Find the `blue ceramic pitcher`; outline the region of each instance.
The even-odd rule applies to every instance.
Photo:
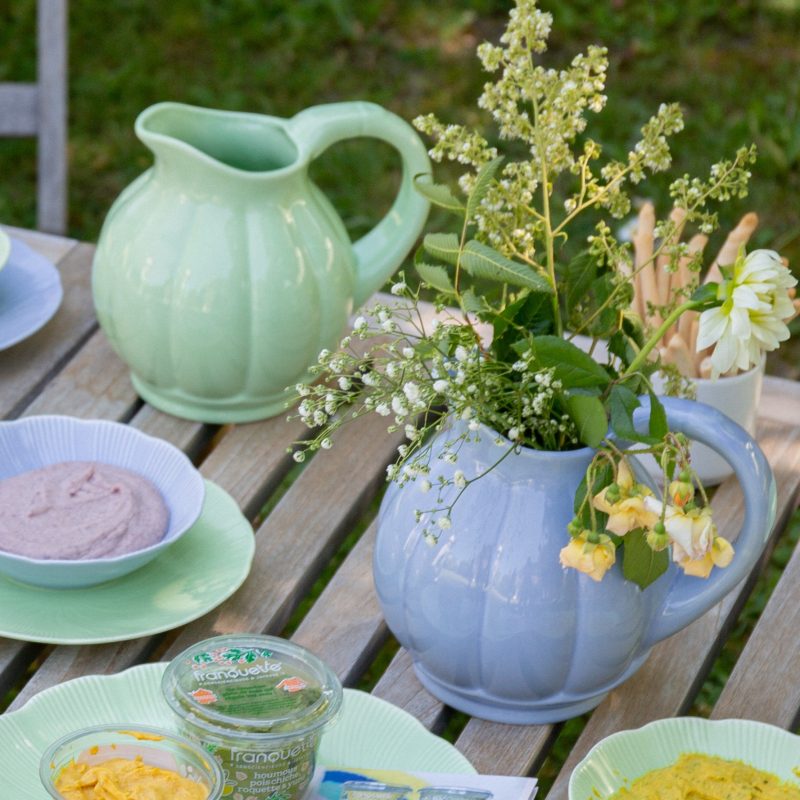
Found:
[[[559,564],[559,552],[568,540],[567,526],[573,516],[573,497],[594,453],[589,448],[554,453],[527,449],[508,457],[464,492],[452,511],[452,525],[432,547],[422,537],[423,523],[415,523],[414,509],[431,507],[431,498],[414,483],[390,486],[381,508],[373,566],[376,589],[390,630],[411,653],[419,680],[440,700],[471,715],[506,723],[540,724],[561,721],[591,709],[643,664],[654,644],[682,629],[707,611],[749,573],[762,551],[775,519],[776,493],[773,475],[761,449],[746,432],[715,409],[691,401],[663,398],[671,428],[712,447],[730,463],[741,485],[746,510],[730,567],[714,570],[708,579],[687,576],[674,565],[644,591],[624,578],[618,561],[600,582]],[[455,466],[433,456],[429,479],[435,486],[440,475],[451,479],[455,469],[462,469],[469,480],[498,461],[497,434],[483,427],[479,441],[462,444]],[[646,430],[645,409],[638,409],[634,419]],[[453,439],[453,431],[447,431],[441,441]]]
[[[135,123],[136,134],[155,156],[155,165],[124,190],[112,207],[101,232],[93,268],[93,292],[98,319],[115,350],[130,367],[135,388],[149,403],[169,413],[206,422],[240,422],[272,416],[285,410],[286,388],[309,377],[308,369],[322,349],[336,345],[350,315],[396,270],[422,230],[429,203],[413,189],[413,176],[431,171],[424,145],[408,123],[379,106],[361,101],[315,106],[288,120],[255,114],[211,110],[165,102],[144,110]],[[393,145],[401,156],[403,172],[399,194],[386,216],[367,235],[352,244],[333,206],[308,177],[309,163],[333,143],[352,137],[375,137]],[[367,193],[370,187],[353,185],[352,192]]]

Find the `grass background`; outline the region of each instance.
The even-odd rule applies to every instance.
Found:
[[[496,40],[505,24],[509,0],[73,0],[70,7],[69,234],[82,239],[95,240],[108,208],[123,187],[151,164],[150,155],[132,133],[137,112],[165,98],[212,107],[290,116],[311,104],[362,98],[379,103],[407,119],[433,110],[445,121],[487,124],[474,104],[485,78],[473,51],[482,40]],[[680,101],[686,116],[686,129],[675,141],[675,171],[704,175],[710,163],[752,141],[760,147],[749,199],[726,207],[721,219],[729,228],[745,210],[757,210],[763,220],[755,244],[778,249],[800,266],[800,0],[541,0],[541,6],[554,14],[554,30],[546,63],[561,65],[591,42],[610,48],[609,106],[591,121],[590,132],[610,156],[624,156],[641,126],[662,101]],[[390,148],[376,142],[351,142],[335,146],[313,164],[313,176],[328,193],[354,237],[368,231],[388,206],[397,186],[398,162]],[[34,227],[35,145],[32,141],[0,140],[0,222]],[[728,645],[716,663],[693,711],[707,713],[797,540],[800,528],[796,521],[786,533]],[[0,80],[35,80],[35,0],[0,3]],[[768,370],[800,377],[800,346],[790,343],[769,359]],[[541,775],[547,784],[580,728],[580,720],[566,727]],[[648,186],[648,194],[666,207],[666,180]],[[433,229],[443,222],[434,215]]]
[[[165,98],[214,107],[289,116],[308,106],[337,100],[364,99],[380,103],[407,119],[431,110],[447,121],[488,124],[474,104],[485,78],[473,51],[482,40],[496,40],[505,25],[509,0],[172,0],[73,0],[70,9],[69,233],[83,239],[96,239],[106,211],[121,189],[150,164],[150,155],[132,133],[137,112]],[[800,0],[688,0],[654,3],[644,0],[540,0],[556,19],[546,63],[561,65],[592,41],[606,45],[610,50],[609,104],[602,114],[593,117],[589,133],[603,143],[608,156],[624,156],[642,124],[662,101],[680,101],[686,114],[687,128],[675,141],[675,171],[703,175],[711,162],[754,140],[761,150],[749,198],[724,209],[723,220],[730,227],[744,210],[757,209],[763,220],[756,244],[779,249],[800,265]],[[330,195],[354,236],[368,230],[388,206],[397,184],[396,155],[384,144],[360,141],[336,145],[313,165],[314,176]],[[35,145],[32,141],[0,140],[0,221],[34,226]],[[35,79],[35,0],[16,0],[0,5],[0,81]],[[666,180],[646,189],[666,208]],[[775,369],[799,375],[793,364],[774,362]]]

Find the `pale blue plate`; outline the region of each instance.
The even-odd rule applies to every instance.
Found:
[[[63,291],[58,270],[50,261],[20,241],[12,238],[9,258],[0,273],[0,350],[8,348],[27,338],[43,327],[53,316],[59,307],[63,296]]]

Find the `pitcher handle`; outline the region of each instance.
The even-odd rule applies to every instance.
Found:
[[[706,580],[680,573],[674,580],[660,612],[656,612],[643,640],[643,650],[674,634],[698,618],[717,603],[747,575],[760,557],[775,520],[777,500],[775,480],[767,460],[759,446],[742,428],[716,409],[694,401],[666,397],[662,398],[671,430],[681,432],[713,449],[729,462],[741,486],[745,503],[745,515],[739,534],[734,543],[735,556],[727,568],[715,568]],[[634,419],[637,429],[646,431],[650,404],[645,400],[642,407],[635,412]]]
[[[391,145],[399,152],[402,162],[402,177],[399,192],[390,210],[374,228],[353,244],[356,261],[356,281],[354,301],[356,307],[362,305],[396,270],[413,246],[427,218],[430,203],[414,190],[413,179],[416,174],[432,172],[425,145],[410,125],[398,116],[374,103],[357,101],[320,105],[302,111],[290,120],[287,126],[302,154],[311,159],[315,158],[336,142],[353,137],[368,137],[380,139]]]

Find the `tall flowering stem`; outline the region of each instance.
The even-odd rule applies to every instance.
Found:
[[[601,145],[587,135],[588,117],[604,109],[607,50],[593,45],[560,70],[540,64],[553,21],[533,0],[517,0],[498,44],[481,43],[477,54],[489,77],[477,102],[495,126],[492,135],[425,114],[413,120],[417,129],[431,138],[431,160],[456,162],[465,168],[455,188],[419,177],[417,190],[456,219],[451,229],[427,234],[413,259],[418,281],[399,279],[392,288],[393,302],[380,302],[362,312],[336,352],[323,351],[313,371],[318,382],[298,385],[299,415],[316,432],[295,451],[295,459],[331,446],[337,427],[368,412],[385,416],[389,432],[403,431],[406,438],[387,476],[397,482],[417,481],[431,504],[409,511],[431,545],[454,525],[453,506],[483,476],[472,474],[460,459],[463,446],[490,428],[499,452],[494,467],[523,448],[562,450],[588,446],[598,451],[575,498],[575,517],[560,561],[598,580],[619,564],[625,577],[644,588],[667,568],[670,555],[688,574],[703,575],[729,561],[733,549],[717,535],[703,491],[691,467],[687,439],[669,430],[664,409],[648,380],[659,364],[654,344],[686,311],[704,311],[709,338],[724,343],[744,335],[740,308],[747,307],[748,332],[768,344],[784,335],[765,311],[768,296],[784,311],[774,291],[787,282],[762,264],[740,269],[725,286],[713,286],[670,307],[648,309],[644,316],[659,320],[653,331],[630,308],[633,276],[659,263],[674,271],[688,256],[679,234],[688,225],[710,233],[718,223],[713,204],[746,195],[754,148],[746,148],[712,166],[706,179],[680,175],[669,186],[676,212],[655,225],[656,245],[649,263],[634,265],[629,243],[617,240],[612,226],[632,209],[628,190],[671,166],[670,137],[684,128],[679,106],[662,103],[624,159],[604,159]],[[635,478],[623,440],[653,455],[664,471],[664,500]],[[651,398],[647,431],[633,423],[643,393]],[[432,480],[431,464],[440,459],[453,465],[452,478]],[[588,216],[593,228],[587,242],[575,240],[575,224]],[[432,452],[432,436],[445,431],[443,448]],[[420,302],[422,291],[435,298],[430,314]],[[584,349],[578,346],[578,332],[592,340]],[[737,338],[736,359],[749,345]],[[525,156],[511,160],[503,149]]]

